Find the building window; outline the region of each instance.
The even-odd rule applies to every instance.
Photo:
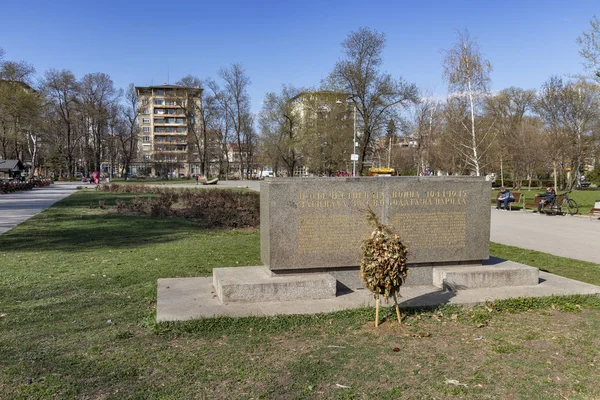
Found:
[[[150,118],[143,118],[143,123],[145,124],[149,124],[150,122]]]
[[[143,127],[143,132],[145,133],[149,133],[150,131],[150,127]]]
[[[154,99],[154,105],[163,105],[164,103],[164,99]]]
[[[149,100],[147,99],[143,99],[142,101],[142,105],[147,105],[149,104]]]
[[[154,112],[154,114],[164,114],[165,112],[165,110],[163,109],[156,109],[155,107]]]
[[[150,142],[150,136],[143,136],[143,142]]]
[[[166,121],[162,118],[155,118],[154,121],[155,124],[164,124],[165,122]]]
[[[184,127],[177,127],[176,130],[177,133],[186,133],[186,128]]]
[[[164,96],[165,93],[164,90],[160,89],[156,90],[155,90],[154,94],[158,96]]]
[[[141,113],[145,115],[149,114],[150,113],[148,109],[142,109]]]
[[[143,157],[144,160],[148,160],[150,159],[150,155],[146,154],[144,154]]]
[[[176,123],[183,124],[181,123],[185,123],[184,118],[177,118],[176,121]]]
[[[160,133],[165,132],[165,128],[163,127],[155,127],[154,130],[154,132],[156,132]]]

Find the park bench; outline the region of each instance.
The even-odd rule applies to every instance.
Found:
[[[595,217],[600,217],[600,200],[596,200],[595,203],[594,207],[590,210],[590,219],[592,219]]]
[[[539,201],[537,196],[536,198],[535,196],[529,201],[525,200],[524,203],[524,209],[530,209],[537,210]],[[550,207],[552,203],[546,203],[542,209],[542,212],[546,212],[551,211]],[[555,200],[557,204],[562,204],[563,200],[564,200],[564,196],[560,195],[556,195],[556,200]]]
[[[519,192],[511,192],[514,198],[514,202],[509,202],[509,210],[512,210],[512,206],[513,204],[517,204],[521,206],[523,206],[524,205],[520,204],[522,199],[523,199],[522,194]],[[497,197],[496,199],[492,199],[491,202],[493,205],[497,205]]]

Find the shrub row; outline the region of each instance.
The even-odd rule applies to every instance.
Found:
[[[181,211],[183,217],[201,222],[204,226],[231,227],[258,227],[260,223],[260,196],[257,192],[252,192],[216,189],[207,189],[199,191],[184,191],[181,195],[181,200],[183,204]]]
[[[223,189],[181,190],[177,189],[153,187],[142,185],[121,185],[111,184],[100,186],[99,190],[118,193],[146,193],[158,195],[154,197],[134,197],[129,203],[122,200],[116,200],[117,212],[122,213],[132,213],[157,217],[181,217],[198,223],[204,227],[238,228],[245,227],[258,227],[260,222],[260,197],[258,193]]]
[[[30,181],[33,183],[33,187],[45,187],[50,185],[51,183],[52,185],[52,180],[50,179],[34,179]]]
[[[106,184],[100,185],[95,189],[106,192],[119,193],[140,193],[157,194],[161,194],[169,192],[174,192],[174,189],[160,187],[156,186],[152,186],[140,184],[134,184],[126,185],[118,184],[112,183],[114,184]]]
[[[51,184],[51,180],[47,179],[38,179],[22,182],[16,181],[4,182],[0,182],[0,194],[4,194],[11,193],[24,190],[29,190],[35,187],[40,187],[47,186]]]

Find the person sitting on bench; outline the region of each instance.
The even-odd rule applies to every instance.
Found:
[[[541,212],[543,208],[546,204],[551,204],[554,200],[556,197],[556,193],[552,186],[548,186],[545,193],[540,194],[536,194],[536,198],[538,199],[538,213],[542,213]]]
[[[501,209],[508,210],[509,208],[509,203],[515,201],[515,199],[512,193],[508,190],[503,187],[501,187],[497,199],[497,205],[496,209]],[[503,203],[503,209],[501,206]]]

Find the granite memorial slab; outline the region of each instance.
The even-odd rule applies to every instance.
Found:
[[[364,210],[370,208],[397,234],[409,249],[408,260],[411,265],[431,266],[479,263],[489,258],[490,214],[490,183],[481,177],[412,177],[315,178],[275,179],[261,183],[261,260],[272,272],[345,269],[360,265],[361,242],[369,236],[373,229],[368,223]]]

